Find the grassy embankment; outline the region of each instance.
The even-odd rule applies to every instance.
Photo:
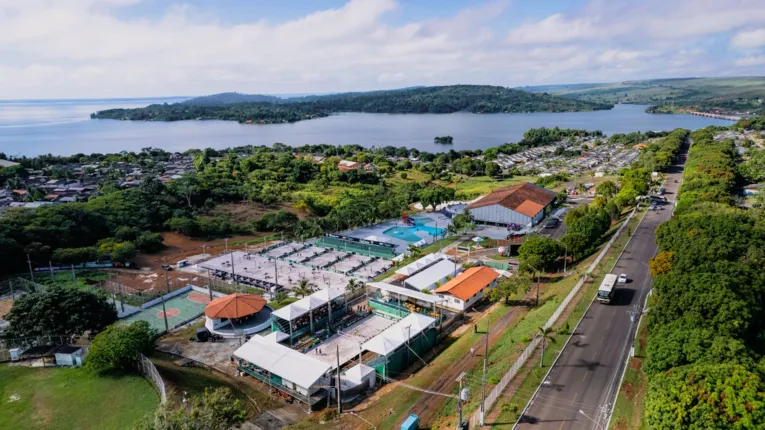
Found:
[[[175,363],[181,358],[157,351],[150,357],[164,380],[169,391],[169,398],[181,402],[184,392],[188,393],[186,397],[203,393],[205,389],[212,389],[220,387],[230,388],[235,397],[248,409],[250,418],[265,410],[274,409],[284,405],[273,398],[268,394],[267,387],[258,388],[253,380],[235,380],[215,371],[200,367],[182,367]]]
[[[648,335],[648,322],[650,317],[647,315],[642,318],[638,330],[638,335],[635,340],[634,347],[635,354],[631,359],[625,373],[624,378],[617,397],[610,425],[610,429],[621,430],[644,430],[650,428],[643,418],[644,401],[648,382],[647,377],[642,370],[643,360],[646,356],[646,343]]]
[[[616,263],[619,256],[629,240],[628,231],[634,233],[646,211],[640,211],[630,221],[625,231],[616,239],[610,249],[593,272],[591,278],[584,285],[580,291],[578,301],[568,316],[555,325],[555,342],[550,344],[545,353],[545,367],[539,368],[539,359],[535,359],[531,368],[527,365],[525,369],[520,372],[516,378],[523,378],[522,382],[514,394],[509,400],[502,401],[496,406],[502,409],[492,428],[510,428],[518,418],[520,413],[544,378],[551,364],[560,352],[570,336],[569,331],[573,332],[575,327],[590,305],[605,274],[609,273]],[[570,330],[560,330],[566,327]]]
[[[0,429],[130,429],[144,416],[153,412],[159,403],[159,396],[149,382],[140,375],[110,375],[100,376],[82,368],[33,368],[17,366],[0,365]]]

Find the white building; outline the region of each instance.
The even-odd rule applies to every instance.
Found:
[[[445,284],[435,290],[436,296],[442,299],[440,305],[455,311],[461,312],[467,310],[487,294],[490,289],[496,286],[497,281],[499,274],[491,268],[483,266],[470,268]]]
[[[78,346],[64,345],[55,352],[55,360],[57,366],[74,366],[78,367],[82,366],[83,362],[84,351],[83,348]]]
[[[546,209],[552,205],[557,195],[556,193],[528,182],[520,185],[499,189],[473,203],[467,207],[475,221],[484,223],[504,226],[512,223],[524,226],[534,226],[544,218]]]
[[[417,291],[432,290],[460,272],[461,270],[460,266],[447,259],[443,259],[429,267],[408,278],[404,282],[405,286]]]

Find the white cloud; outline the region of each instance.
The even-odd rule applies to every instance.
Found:
[[[732,45],[736,47],[743,48],[755,48],[765,46],[765,29],[756,29],[758,30],[747,31],[743,31],[736,34],[732,39]]]
[[[765,65],[765,56],[760,56],[756,57],[747,57],[736,60],[736,65],[745,67],[754,66]]]
[[[388,24],[387,14],[405,15],[407,3],[394,0],[350,0],[340,8],[324,10],[279,24],[260,19],[236,25],[223,24],[205,10],[178,3],[159,16],[126,19],[114,12],[142,0],[0,0],[0,98],[26,98],[191,95],[227,91],[281,93],[348,91],[400,86],[463,83],[484,83],[502,85],[604,81],[728,72],[757,66],[755,53],[734,63],[696,43],[700,37],[731,31],[740,31],[730,42],[735,47],[754,47],[763,30],[750,30],[765,21],[765,11],[760,0],[729,0],[725,2],[706,0],[649,0],[642,2],[594,0],[574,14],[556,14],[509,29],[505,21],[505,14],[519,12],[502,0],[462,10],[447,18]]]

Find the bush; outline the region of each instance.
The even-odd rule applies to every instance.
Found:
[[[162,235],[158,233],[146,232],[138,235],[135,241],[136,247],[141,251],[147,253],[155,253],[165,248]]]
[[[86,362],[88,368],[100,372],[111,370],[131,370],[139,353],[149,353],[154,347],[157,332],[150,328],[148,322],[139,320],[128,325],[114,324],[95,337],[90,347]]]

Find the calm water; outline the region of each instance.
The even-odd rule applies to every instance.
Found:
[[[265,125],[242,125],[234,122],[214,121],[191,121],[170,123],[152,122],[132,122],[109,120],[89,120],[89,113],[114,107],[138,107],[153,103],[180,101],[176,99],[124,99],[49,101],[0,101],[0,151],[8,154],[33,156],[48,153],[63,155],[79,153],[137,151],[145,147],[158,147],[170,151],[181,151],[191,148],[222,148],[245,145],[270,145],[277,142],[295,146],[307,144],[358,144],[366,147],[403,146],[431,152],[466,149],[485,148],[519,140],[527,129],[541,127],[553,127],[601,130],[608,135],[620,132],[701,128],[710,125],[731,125],[729,121],[685,115],[649,115],[644,112],[645,105],[619,105],[609,111],[569,113],[491,114],[480,115],[467,113],[443,114],[344,114],[291,124]],[[433,143],[433,137],[451,134],[454,138],[454,145],[438,145]]]

